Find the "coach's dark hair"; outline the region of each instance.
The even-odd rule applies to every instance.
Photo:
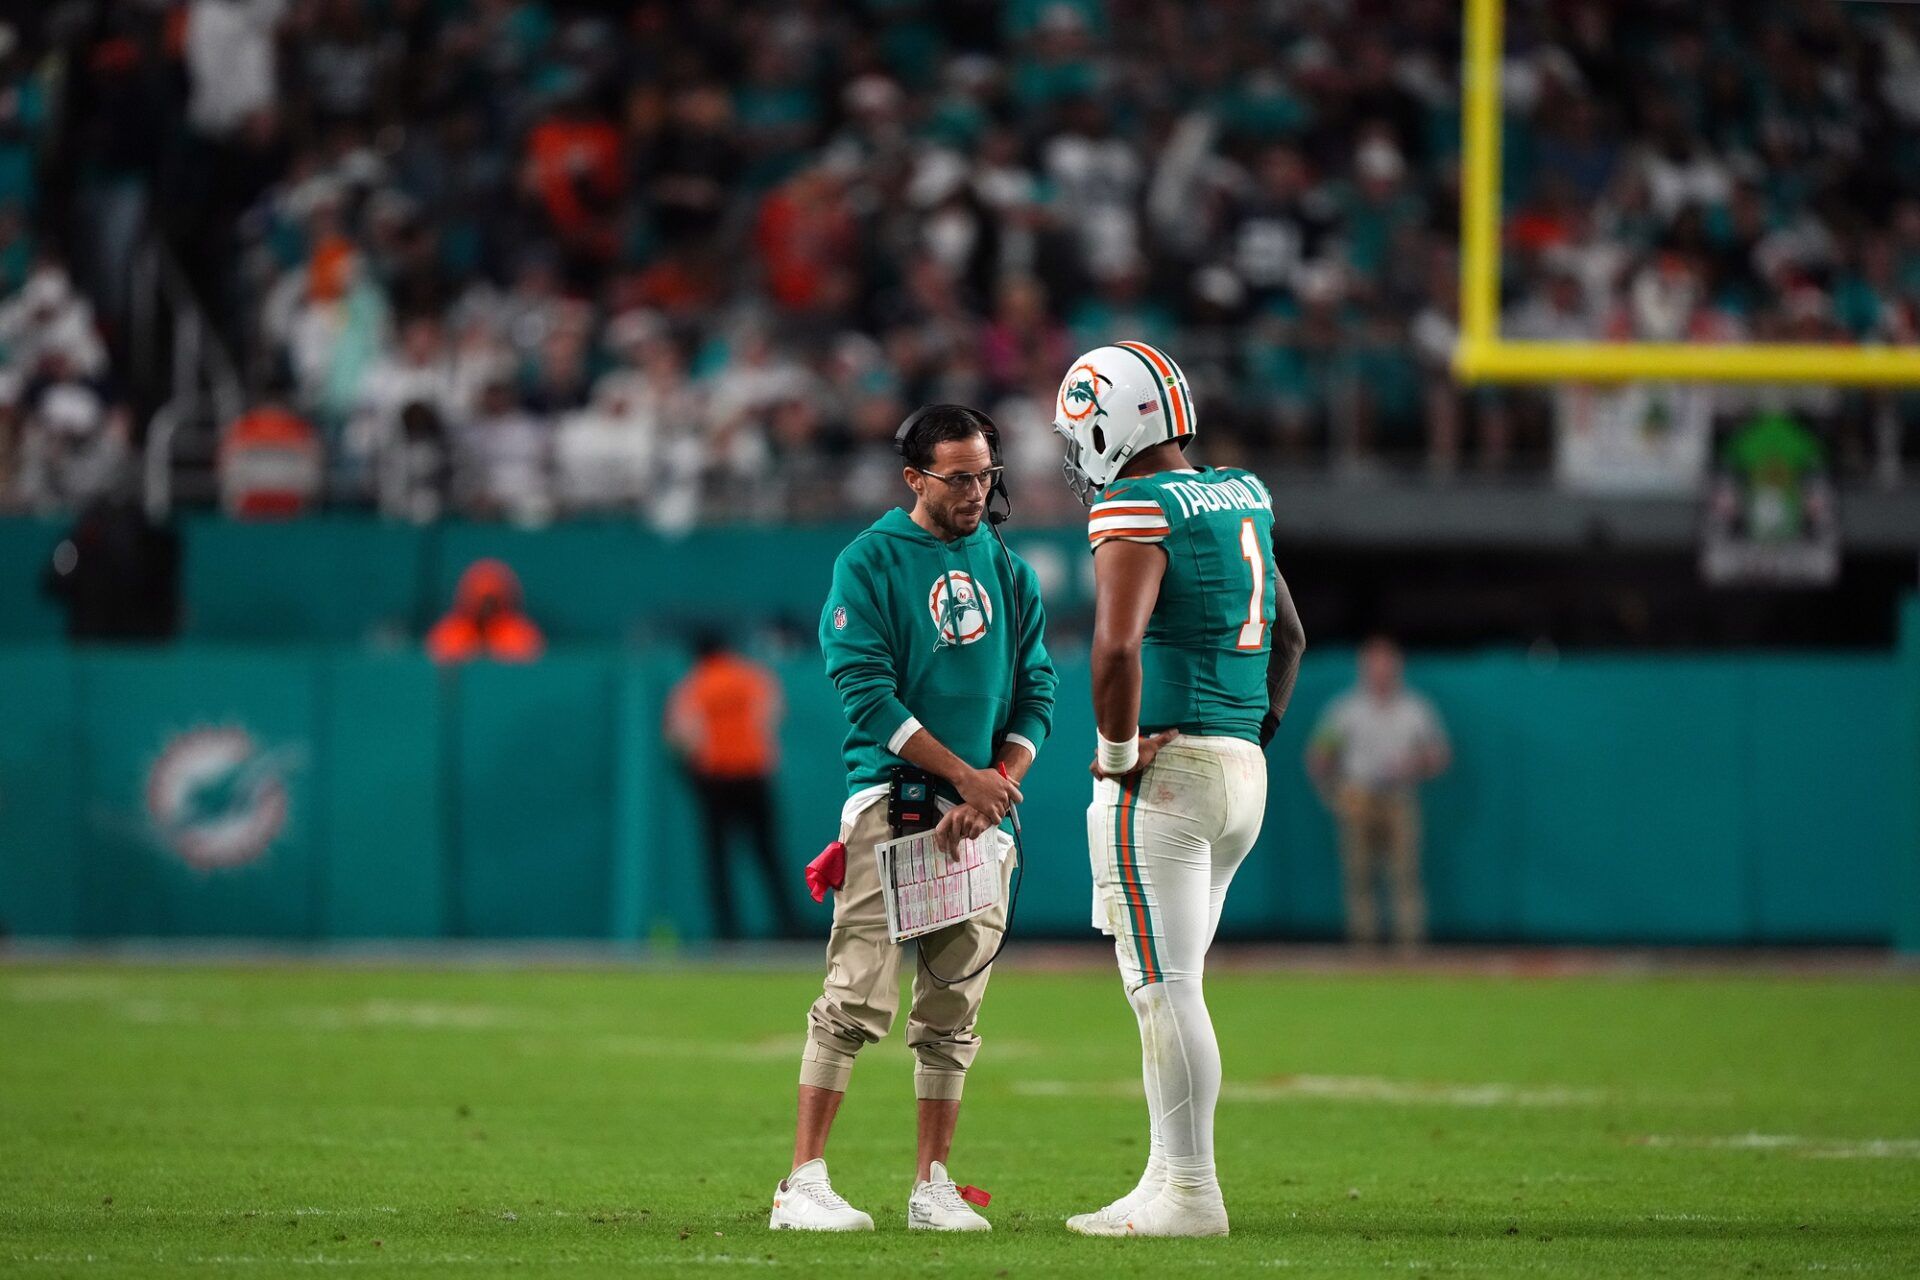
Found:
[[[935,404],[920,410],[905,422],[897,442],[900,453],[908,465],[920,470],[927,470],[932,467],[936,445],[942,442],[964,440],[987,433],[984,416],[966,406],[955,404]]]

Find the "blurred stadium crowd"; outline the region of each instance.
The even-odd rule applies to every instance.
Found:
[[[1308,468],[1541,471],[1553,447],[1556,409],[1547,395],[1457,392],[1444,373],[1456,324],[1460,16],[1452,0],[661,0],[595,5],[527,0],[49,0],[0,32],[0,506],[38,510],[71,504],[127,473],[167,383],[137,353],[150,279],[175,280],[229,356],[246,398],[226,437],[311,458],[326,498],[422,520],[450,510],[531,521],[570,511],[627,510],[672,526],[746,506],[800,516],[891,500],[895,465],[883,447],[907,407],[933,399],[983,404],[1005,427],[1027,502],[1062,509],[1047,421],[1057,378],[1074,352],[1127,333],[1179,354],[1205,407],[1209,458]],[[1511,0],[1505,76],[1506,332],[1519,337],[1909,342],[1920,302],[1920,6],[1801,0]],[[1868,467],[1866,408],[1815,392],[1841,470]]]

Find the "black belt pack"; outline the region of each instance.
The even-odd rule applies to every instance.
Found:
[[[939,822],[932,775],[915,767],[901,765],[890,768],[887,799],[889,824],[896,836],[912,834],[932,829]]]

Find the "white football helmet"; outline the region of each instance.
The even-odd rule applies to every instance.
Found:
[[[1198,425],[1185,375],[1172,360],[1156,348],[1142,342],[1125,340],[1087,352],[1075,361],[1062,382],[1057,396],[1054,428],[1068,443],[1063,469],[1071,489],[1090,506],[1097,492],[1107,486],[1130,459],[1151,445],[1170,440],[1185,442],[1194,436]]]

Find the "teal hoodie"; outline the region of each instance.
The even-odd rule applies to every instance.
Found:
[[[1044,644],[1044,616],[1036,574],[1023,560],[1003,556],[987,525],[954,542],[942,542],[896,507],[863,532],[839,555],[819,628],[827,673],[839,693],[850,728],[843,749],[850,795],[887,780],[889,767],[904,763],[896,751],[921,726],[968,764],[984,769],[1001,739],[1017,735],[1038,752],[1051,726],[1057,677]],[[1017,599],[1021,634],[1015,636],[1010,602]]]

